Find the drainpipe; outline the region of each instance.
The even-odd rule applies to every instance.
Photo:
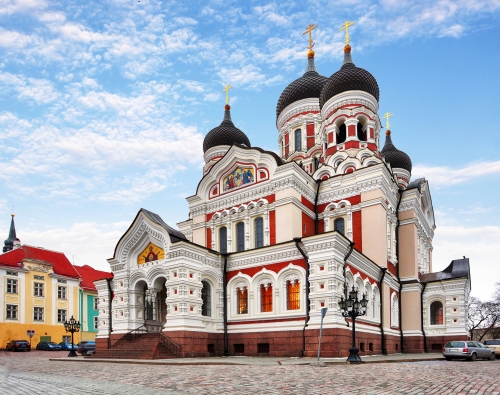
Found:
[[[382,274],[380,279],[379,282],[380,288],[379,286],[380,292],[380,326],[382,346],[382,351],[383,355],[387,355],[386,341],[385,336],[383,325],[383,305],[384,307],[383,298],[383,294],[382,290],[384,278],[387,271],[387,268],[383,267],[380,269],[382,270]]]
[[[344,284],[344,297],[347,301],[347,295],[348,289],[347,291],[346,273],[346,269],[347,261],[351,254],[353,250],[355,243],[351,241],[350,240],[349,250],[345,257],[344,258],[343,270]],[[348,328],[349,326],[349,322],[347,319],[347,317],[345,317],[345,321],[347,325]]]
[[[420,297],[421,305],[421,330],[423,335],[424,347],[424,352],[427,353],[428,353],[427,344],[426,334],[424,328],[424,314],[423,297],[424,293],[427,283],[424,283],[423,286]]]
[[[402,312],[401,305],[402,293],[401,295],[402,289],[402,284],[400,278],[400,266],[399,257],[400,259],[399,250],[399,227],[400,223],[399,216],[399,209],[402,198],[402,191],[400,191],[398,202],[396,209],[396,219],[397,217],[395,234],[396,242],[396,255],[398,260],[397,269],[397,276],[399,284],[398,306],[399,312],[398,317],[399,315],[399,321],[398,323],[400,331],[400,345],[401,353],[404,353],[404,342],[402,324]]]
[[[111,347],[111,337],[110,339],[112,328],[112,292],[111,283],[112,279],[106,278],[108,289],[108,294],[109,292],[108,299],[108,349],[112,348]]]
[[[294,237],[293,240],[297,248],[305,260],[306,264],[306,276],[305,280],[306,286],[306,318],[303,329],[303,343],[302,347],[301,356],[304,357],[305,355],[305,347],[306,343],[305,336],[305,330],[307,326],[308,322],[310,318],[310,302],[309,295],[310,291],[309,280],[309,273],[310,269],[308,256],[301,247],[299,243],[301,243],[301,237]]]
[[[223,273],[223,296],[224,304],[223,308],[224,326],[224,354],[226,357],[229,353],[228,352],[228,341],[227,318],[227,258],[228,254],[222,254],[224,260]]]
[[[319,191],[321,183],[324,180],[318,179],[320,180],[316,180],[317,184],[317,188],[316,193],[314,206],[315,214],[315,235],[319,234],[318,233],[318,221],[319,223],[318,215],[319,217],[318,210],[318,206]]]

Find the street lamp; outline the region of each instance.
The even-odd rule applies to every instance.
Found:
[[[64,326],[66,331],[71,333],[72,347],[70,352],[67,357],[77,357],[77,355],[74,349],[74,341],[73,337],[75,332],[79,332],[80,328],[80,323],[73,318],[73,316],[71,316],[70,320],[64,322]]]
[[[349,350],[349,356],[346,361],[352,364],[353,363],[363,363],[358,353],[358,348],[356,347],[355,334],[355,321],[356,317],[366,315],[366,307],[368,303],[368,300],[363,293],[363,297],[360,302],[358,299],[358,292],[352,285],[352,289],[353,290],[349,291],[347,300],[344,300],[344,296],[341,296],[341,300],[338,302],[339,306],[342,311],[342,314],[344,318],[350,317],[352,321],[352,346]]]

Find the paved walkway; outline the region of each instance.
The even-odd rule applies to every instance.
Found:
[[[406,395],[451,394],[500,395],[500,360],[471,362],[463,361],[424,360],[413,358],[414,362],[403,362],[408,355],[398,356],[400,363],[368,363],[360,365],[335,364],[324,368],[297,364],[306,360],[296,361],[290,358],[288,364],[282,359],[271,361],[267,358],[239,358],[248,362],[228,365],[189,365],[185,363],[168,366],[145,364],[121,364],[97,362],[88,363],[81,357],[72,359],[83,363],[67,363],[66,352],[33,351],[29,353],[0,352],[0,394],[51,394],[104,394],[108,395],[179,394],[225,395],[262,394],[318,394],[383,395],[396,394]]]

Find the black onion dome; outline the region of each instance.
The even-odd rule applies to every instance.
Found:
[[[335,73],[329,78],[321,92],[320,99],[320,109],[330,99],[336,95],[346,91],[355,90],[365,91],[373,96],[379,102],[379,88],[376,80],[371,73],[364,69],[356,67],[352,61],[350,50],[350,46],[347,45],[344,50],[344,63],[339,71]]]
[[[397,168],[401,168],[406,170],[411,173],[412,167],[412,163],[410,157],[404,152],[399,150],[393,145],[389,129],[386,133],[386,138],[384,146],[381,152],[387,163],[389,163],[393,169]]]
[[[252,147],[248,138],[240,129],[235,127],[231,119],[230,112],[230,106],[226,104],[223,122],[218,126],[209,131],[205,137],[203,144],[203,149],[204,153],[214,146],[225,145],[231,146],[234,144],[242,144],[248,147]]]
[[[322,89],[328,79],[328,78],[320,75],[316,70],[314,63],[314,57],[310,56],[308,60],[308,66],[304,75],[290,83],[281,94],[278,100],[276,108],[276,117],[278,118],[282,111],[289,105],[297,101],[308,98],[319,98]]]

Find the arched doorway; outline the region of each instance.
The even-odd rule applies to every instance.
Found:
[[[152,287],[148,287],[146,283],[143,288],[144,300],[144,319],[147,330],[153,332],[161,331],[166,322],[167,311],[166,300],[167,294],[165,285],[166,279],[165,277],[158,277],[153,282]]]

